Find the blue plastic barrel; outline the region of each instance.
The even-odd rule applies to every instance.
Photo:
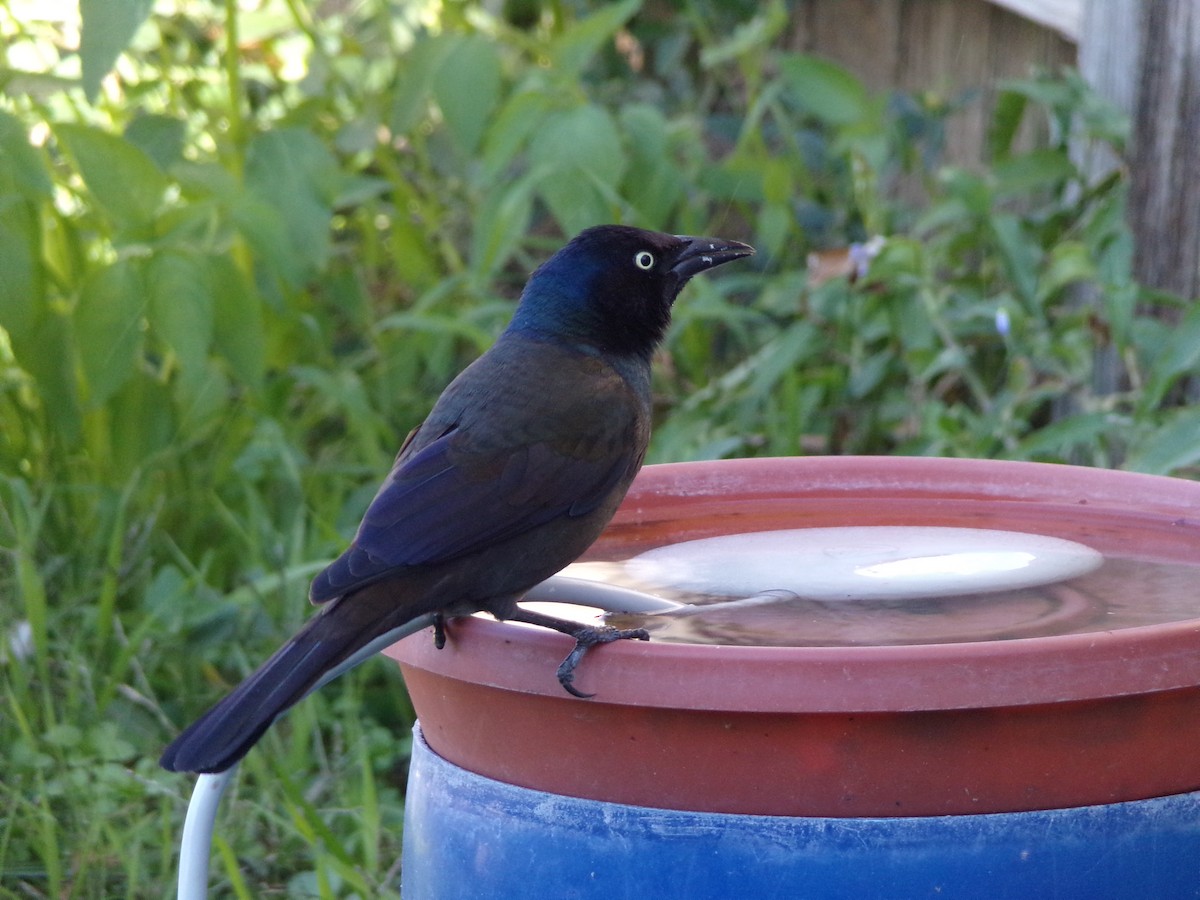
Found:
[[[438,757],[416,728],[405,812],[402,887],[404,900],[484,900],[494,898],[636,898],[640,900],[759,897],[903,900],[910,898],[977,898],[995,900],[1131,898],[1161,900],[1200,897],[1200,792],[1147,800],[1061,810],[961,816],[847,819],[713,814],[639,807],[573,798],[509,785],[468,772]]]

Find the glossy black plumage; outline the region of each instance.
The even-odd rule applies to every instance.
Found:
[[[430,612],[449,617],[484,610],[502,619],[520,615],[515,604],[524,592],[574,560],[595,540],[615,511],[642,462],[650,432],[650,358],[669,324],[671,306],[686,280],[703,270],[754,252],[744,244],[713,239],[680,237],[619,226],[603,226],[583,232],[532,274],[510,326],[491,349],[460,374],[446,389],[423,424],[411,434],[367,511],[351,546],[311,583],[310,598],[322,611],[249,678],[186,730],[164,752],[161,765],[175,771],[220,772],[240,760],[275,718],[331,674],[358,661],[379,639]],[[579,645],[559,673],[565,687],[573,692],[570,670],[586,645],[636,634],[570,626],[545,617],[530,617],[576,636]]]

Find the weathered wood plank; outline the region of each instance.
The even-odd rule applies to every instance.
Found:
[[[1157,0],[1143,8],[1142,62],[1131,152],[1130,220],[1136,243],[1135,273],[1141,282],[1190,298],[1200,297],[1200,154],[1200,54],[1200,8],[1194,0]]]
[[[814,52],[838,62],[859,77],[869,89],[875,92],[885,92],[895,88],[901,48],[899,41],[900,0],[813,0],[807,4],[809,13],[805,20],[806,30],[804,37],[807,52]]]

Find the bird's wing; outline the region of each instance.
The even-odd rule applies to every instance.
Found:
[[[477,404],[431,439],[419,434],[401,454],[367,511],[352,545],[314,581],[309,594],[314,603],[328,601],[403,567],[437,564],[464,556],[559,518],[587,515],[605,501],[617,485],[637,468],[644,447],[637,401],[624,383],[615,378],[590,383],[588,392],[554,390],[562,385],[543,383],[536,394],[490,398],[485,411]]]

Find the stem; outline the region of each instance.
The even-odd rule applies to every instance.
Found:
[[[243,156],[246,142],[245,125],[242,115],[243,88],[240,71],[240,61],[237,0],[225,0],[225,50],[223,64],[229,96],[229,135],[235,149],[232,162],[234,173],[240,181],[243,171]]]

